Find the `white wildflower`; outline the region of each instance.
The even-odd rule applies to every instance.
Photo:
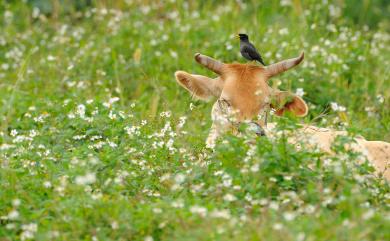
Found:
[[[19,206],[21,203],[20,199],[15,199],[12,201],[12,205],[15,207]]]
[[[96,177],[95,173],[87,173],[86,175],[82,176],[77,176],[75,180],[75,183],[79,185],[86,185],[94,183],[96,181]]]
[[[334,111],[338,111],[338,104],[335,102],[331,102],[331,109]]]
[[[279,34],[281,35],[285,35],[289,34],[289,32],[287,28],[283,28],[279,30]]]
[[[9,68],[9,64],[5,63],[4,62],[1,66],[3,70],[8,70]]]
[[[189,107],[191,111],[195,108],[195,105],[191,102]]]
[[[11,130],[10,134],[13,138],[14,137],[18,134],[18,131],[14,129],[12,130]]]
[[[180,184],[184,182],[186,178],[187,177],[183,174],[180,174],[180,173],[176,175],[174,179],[177,184]]]
[[[277,179],[274,177],[270,177],[269,180],[273,182],[277,182]]]
[[[177,52],[173,51],[170,51],[170,53],[171,57],[176,59],[177,57],[178,59],[178,55]]]
[[[76,113],[81,117],[79,118],[83,118],[85,117],[85,113],[86,107],[82,104],[81,104],[77,106],[77,110]]]
[[[223,200],[228,202],[232,202],[237,200],[237,199],[234,195],[230,194],[226,194],[225,196],[224,194]]]
[[[8,214],[8,216],[7,214],[8,219],[13,220],[17,219],[19,216],[19,212],[16,210],[11,210]]]
[[[343,221],[342,224],[344,226],[349,226],[351,224],[349,220],[347,219]]]
[[[177,208],[183,208],[184,206],[184,204],[182,200],[175,200],[177,201],[173,201],[171,204],[172,207]]]
[[[138,126],[132,126],[128,127],[125,127],[125,131],[126,131],[128,135],[133,136],[133,135],[138,136],[141,134],[140,129],[140,127]]]
[[[229,178],[224,178],[223,181],[223,186],[226,187],[230,187],[232,184],[232,180],[229,176]]]
[[[255,164],[250,168],[251,172],[258,172],[259,170],[259,164],[257,163]]]
[[[146,236],[144,239],[144,241],[153,241],[154,240],[152,236]]]
[[[165,182],[163,181],[169,180],[171,175],[168,173],[165,174],[160,177],[160,182]]]
[[[292,6],[292,4],[291,0],[281,0],[280,3],[281,6]]]
[[[47,58],[48,61],[52,61],[56,60],[56,57],[55,57],[51,55],[50,54]]]
[[[270,208],[274,210],[278,210],[279,208],[279,204],[277,202],[273,201],[271,203],[270,201],[269,208]]]
[[[279,223],[275,223],[273,226],[273,229],[277,230],[281,230],[283,227],[283,225]]]
[[[44,187],[46,188],[50,188],[52,185],[50,181],[45,181],[43,184]]]
[[[329,6],[329,10],[330,16],[338,18],[336,17],[340,17],[341,13],[341,9],[338,7],[334,5],[330,4]]]
[[[376,97],[378,102],[380,103],[384,103],[384,97],[381,95],[377,95]]]
[[[230,43],[226,43],[225,45],[227,50],[231,50],[233,47]]]
[[[297,88],[296,91],[296,95],[302,97],[305,93],[303,89],[304,88]]]
[[[112,104],[119,101],[121,99],[118,97],[113,97],[109,99],[109,104]]]
[[[305,208],[305,212],[308,214],[312,214],[315,210],[315,206],[311,205],[307,205]]]
[[[161,117],[165,117],[169,118],[171,116],[171,112],[169,111],[165,111],[167,112],[161,112],[160,115]]]
[[[187,117],[185,116],[181,117],[180,116],[179,125],[178,123],[178,128],[181,129],[184,125],[186,121]]]
[[[16,227],[15,223],[9,223],[4,227],[9,230],[16,228],[14,227]]]
[[[291,181],[292,180],[292,176],[284,176],[284,180],[289,181]]]
[[[365,220],[371,219],[375,214],[375,211],[372,209],[369,210],[362,215],[362,219]]]
[[[34,7],[32,13],[32,17],[34,18],[38,18],[40,15],[40,9],[38,7]]]
[[[190,207],[190,212],[194,214],[197,214],[203,217],[205,217],[207,213],[207,209],[203,207],[196,205]]]
[[[342,106],[335,102],[332,102],[330,103],[331,107],[332,110],[338,112],[336,111],[344,112],[346,111],[346,107]]]
[[[34,237],[34,235],[37,231],[38,225],[34,223],[29,223],[31,224],[26,224],[21,226],[21,227],[23,231],[20,236],[21,240],[33,239]]]
[[[211,217],[216,218],[229,219],[231,218],[230,211],[226,209],[222,210],[213,210],[210,214]]]
[[[162,213],[162,209],[160,208],[154,208],[152,209],[153,213],[158,214]]]
[[[115,230],[119,228],[118,222],[114,221],[111,223],[111,227],[114,231]]]
[[[287,212],[283,214],[284,219],[287,221],[291,221],[295,219],[296,216],[297,215],[292,212]]]
[[[29,136],[32,138],[36,136],[37,136],[38,132],[35,130],[30,130],[30,132]]]
[[[118,145],[116,143],[109,141],[107,142],[110,147],[112,148],[116,148]]]
[[[108,115],[111,120],[113,120],[117,119],[117,115],[114,113],[112,112],[114,111],[110,110],[109,115]]]

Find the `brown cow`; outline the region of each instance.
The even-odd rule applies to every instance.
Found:
[[[177,71],[175,75],[177,82],[196,97],[204,100],[215,96],[218,100],[214,103],[211,114],[213,122],[209,135],[206,141],[208,147],[213,148],[218,137],[226,131],[231,130],[238,134],[236,126],[242,122],[248,122],[256,127],[259,134],[266,135],[270,135],[275,125],[272,123],[266,123],[267,114],[270,109],[274,109],[276,115],[281,115],[286,111],[292,112],[297,116],[302,117],[307,114],[308,108],[305,102],[300,97],[286,91],[281,91],[271,88],[268,84],[268,80],[272,77],[292,68],[300,63],[304,57],[304,52],[299,57],[286,60],[264,67],[251,64],[241,64],[237,63],[229,64],[222,63],[207,56],[199,54],[194,55],[196,61],[218,75],[215,79],[204,76],[191,74],[183,71]],[[356,143],[351,145],[350,148],[363,154],[374,166],[378,173],[383,174],[386,179],[390,180],[390,171],[388,167],[390,162],[390,143],[375,141],[368,141],[361,137],[355,138]],[[343,132],[303,125],[295,139],[290,139],[292,143],[305,139],[309,146],[313,144],[326,152],[330,152],[333,141],[336,136],[347,134]]]

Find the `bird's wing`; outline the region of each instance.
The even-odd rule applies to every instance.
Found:
[[[249,60],[253,59],[249,54],[249,53],[244,50],[242,52],[241,50],[241,54],[244,55],[242,56]]]
[[[259,53],[253,45],[248,45],[250,46],[244,46],[243,52],[249,53],[248,54],[251,58],[252,59],[257,60],[264,65],[265,65],[260,54]]]

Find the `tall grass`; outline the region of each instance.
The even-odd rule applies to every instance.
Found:
[[[299,121],[357,133],[369,139],[390,141],[389,8],[387,1],[223,1],[170,1],[163,3],[151,1],[4,1],[0,5],[0,236],[6,240],[26,239],[49,240],[331,240],[386,240],[390,239],[389,210],[389,184],[373,175],[373,168],[366,164],[357,164],[358,155],[343,149],[344,138],[333,145],[337,157],[313,150],[297,150],[286,141],[286,136],[270,139],[258,139],[253,146],[247,144],[246,139],[227,135],[214,152],[206,149],[204,143],[210,124],[210,104],[195,100],[175,83],[173,72],[180,70],[212,76],[210,72],[197,65],[193,59],[194,53],[201,52],[226,62],[242,62],[234,35],[245,31],[269,63],[296,56],[304,49],[306,58],[300,66],[272,80],[271,86],[294,92],[300,87],[310,108],[309,116]],[[296,124],[296,120],[273,117],[282,129],[292,129]]]

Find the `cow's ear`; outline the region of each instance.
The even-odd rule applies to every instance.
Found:
[[[286,111],[291,112],[297,116],[299,117],[303,117],[307,115],[308,111],[308,107],[304,100],[300,97],[289,92],[276,90],[271,96],[271,107],[275,110],[275,114],[280,116],[284,114]]]
[[[221,94],[222,88],[223,83],[221,77],[218,77],[214,79],[206,77],[207,76],[189,74],[189,73],[182,71],[176,71],[175,76],[177,81],[180,85],[186,89],[195,97],[205,100],[209,99],[211,97],[215,97],[219,98]]]

